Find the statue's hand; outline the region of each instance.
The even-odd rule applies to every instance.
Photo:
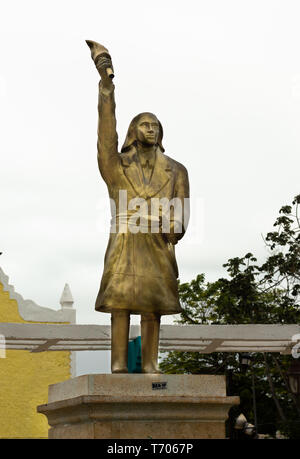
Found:
[[[112,82],[111,81],[114,77],[113,68],[110,55],[108,50],[102,45],[94,41],[86,40],[86,42],[89,47],[91,51],[91,56],[99,73],[101,77],[102,85],[108,88],[112,86]]]
[[[107,69],[113,69],[112,62],[110,58],[106,56],[100,56],[102,55],[98,56],[95,62],[96,67],[100,75],[102,83],[104,87],[110,87],[112,84],[112,79]]]

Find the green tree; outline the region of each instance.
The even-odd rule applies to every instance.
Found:
[[[250,252],[241,258],[231,258],[223,266],[227,268],[228,278],[221,278],[214,282],[205,282],[205,274],[200,274],[189,283],[179,284],[179,291],[183,312],[177,322],[183,324],[291,324],[300,322],[300,306],[299,302],[300,290],[300,226],[298,212],[300,201],[300,194],[293,201],[293,206],[285,206],[280,209],[279,216],[274,224],[276,230],[267,234],[265,241],[271,253],[263,264],[258,265],[255,257]],[[274,436],[277,429],[292,438],[300,438],[300,408],[299,403],[288,389],[285,374],[292,360],[291,356],[284,356],[272,353],[256,353],[253,357],[251,373],[253,371],[255,383],[259,433],[267,433]],[[232,408],[228,425],[229,431],[231,422],[241,411],[247,417],[248,421],[254,423],[251,375],[241,369],[239,353],[221,353],[203,354],[196,352],[173,352],[168,353],[161,362],[161,369],[167,373],[214,374],[226,374],[228,383],[228,395],[240,394],[241,406]]]

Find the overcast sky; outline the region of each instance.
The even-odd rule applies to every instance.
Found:
[[[98,77],[84,39],[99,41],[109,49],[114,63],[119,141],[121,147],[130,121],[136,114],[145,111],[155,112],[164,127],[164,145],[167,155],[183,163],[189,171],[192,203],[192,222],[186,236],[176,247],[181,280],[188,281],[203,271],[211,282],[226,273],[222,265],[229,257],[242,256],[250,250],[262,259],[267,255],[261,235],[271,230],[280,207],[291,202],[293,197],[300,192],[300,131],[299,126],[300,104],[300,3],[296,1],[169,0],[145,2],[134,0],[95,1],[33,0],[2,2],[0,21],[0,153],[1,217],[0,236],[1,266],[18,292],[44,306],[59,308],[59,299],[65,282],[69,283],[74,297],[78,323],[109,323],[109,315],[93,312],[101,277],[109,227],[108,194],[97,168],[96,154],[97,106]]]

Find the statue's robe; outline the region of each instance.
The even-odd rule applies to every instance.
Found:
[[[134,198],[142,198],[148,201],[150,214],[150,198],[180,198],[182,205],[182,213],[185,213],[185,224],[188,216],[187,202],[183,200],[189,197],[189,185],[187,172],[184,166],[168,157],[158,147],[151,181],[146,185],[143,179],[143,172],[135,146],[125,153],[118,153],[118,142],[116,128],[114,92],[114,85],[109,91],[100,84],[99,91],[98,161],[100,172],[107,185],[110,199],[116,204],[111,206],[112,216],[112,227],[115,231],[110,233],[109,241],[105,256],[104,270],[95,308],[97,311],[108,312],[115,310],[127,310],[132,314],[155,313],[162,315],[167,314],[175,314],[181,312],[178,293],[178,272],[174,246],[184,233],[186,225],[182,225],[179,232],[175,232],[176,222],[171,211],[171,223],[169,233],[162,233],[161,227],[159,233],[143,232],[134,233],[129,229],[125,232],[120,232],[121,221],[124,226],[124,212],[120,216],[119,200],[122,193],[126,192],[127,198],[126,204]],[[132,212],[128,211],[127,221]]]

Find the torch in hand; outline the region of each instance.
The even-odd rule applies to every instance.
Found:
[[[114,72],[111,61],[111,57],[107,49],[102,45],[94,41],[89,40],[85,40],[87,44],[91,50],[91,56],[96,66],[96,67],[100,74],[100,69],[105,62],[106,60],[108,66],[106,68],[106,73],[108,78],[113,79],[114,77]]]

